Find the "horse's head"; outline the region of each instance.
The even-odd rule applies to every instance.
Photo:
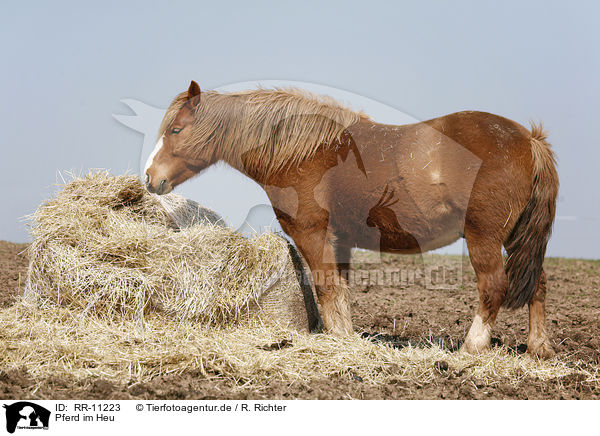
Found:
[[[172,104],[169,110],[176,104],[180,106],[173,120],[162,129],[162,134],[154,150],[148,159],[145,170],[146,186],[150,192],[163,195],[170,192],[173,188],[194,176],[203,169],[212,164],[210,155],[204,156],[199,145],[194,143],[194,137],[193,133],[197,107],[200,103],[201,91],[197,83],[192,81],[186,94],[182,94],[184,99],[183,106],[177,98]]]

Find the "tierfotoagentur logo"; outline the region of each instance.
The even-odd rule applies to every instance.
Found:
[[[31,402],[22,401],[8,405],[4,405],[6,417],[6,429],[10,434],[14,433],[16,429],[48,429],[51,412],[43,407]]]

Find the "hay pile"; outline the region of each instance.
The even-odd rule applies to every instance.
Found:
[[[286,240],[271,233],[265,233],[250,240],[226,227],[215,213],[173,194],[162,197],[153,196],[146,191],[137,177],[129,175],[114,177],[105,172],[93,172],[83,178],[76,178],[65,186],[56,197],[41,205],[32,217],[32,233],[34,240],[29,249],[30,263],[27,281],[27,298],[34,300],[40,305],[56,305],[68,308],[84,317],[91,314],[111,322],[126,320],[135,321],[139,331],[143,326],[145,316],[151,312],[159,312],[179,322],[189,322],[223,326],[243,322],[251,315],[262,316],[265,321],[279,322],[294,328],[308,329],[308,321],[302,293]],[[260,310],[263,306],[271,312],[266,314]]]

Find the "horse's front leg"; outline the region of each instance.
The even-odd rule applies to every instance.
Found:
[[[341,336],[351,334],[353,330],[348,300],[349,288],[345,279],[340,273],[333,240],[327,234],[327,229],[317,228],[311,228],[296,234],[293,238],[306,260],[311,270],[313,279],[321,309],[321,316],[323,320],[325,330],[330,333]]]

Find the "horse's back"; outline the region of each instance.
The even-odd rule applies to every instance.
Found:
[[[483,161],[492,161],[499,156],[504,161],[508,160],[509,154],[515,157],[523,155],[530,156],[530,141],[531,134],[529,130],[520,124],[507,118],[487,112],[475,111],[462,111],[425,121],[423,123],[440,132],[445,136],[455,141],[476,155]],[[501,161],[501,165],[506,163]]]

